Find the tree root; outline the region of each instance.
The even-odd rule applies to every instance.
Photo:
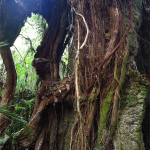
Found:
[[[119,86],[118,85],[115,91],[113,106],[112,114],[111,125],[112,130],[111,128],[112,131],[111,134],[115,133],[114,132],[115,125],[117,116],[118,101],[118,98],[120,98],[119,94],[122,87],[124,83],[125,79],[126,68],[127,60],[129,55],[128,50],[128,42],[127,45],[125,49],[125,56],[124,56],[122,65],[121,70],[120,80],[117,81],[120,83]]]
[[[72,148],[73,137],[74,137],[76,125],[78,124],[78,116],[76,115],[75,121],[72,127],[71,131],[71,135],[70,146],[69,150],[73,149]]]

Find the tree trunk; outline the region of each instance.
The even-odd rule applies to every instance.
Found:
[[[17,76],[16,77],[16,72],[12,56],[10,49],[8,46],[5,46],[0,48],[0,52],[3,60],[3,62],[6,68],[7,73],[7,77],[5,89],[4,89],[3,93],[0,107],[2,107],[7,106],[7,105],[13,98],[15,92]],[[10,122],[10,121],[9,117],[7,117],[0,113],[0,136],[2,136],[2,134],[5,130],[9,124]]]
[[[138,72],[134,58],[138,50],[137,32],[141,24],[140,15],[142,11],[142,6],[141,1],[137,0],[131,3],[130,0],[125,1],[117,0],[99,0],[95,1],[79,0],[73,1],[59,0],[55,2],[49,18],[42,12],[47,20],[49,25],[47,30],[44,35],[41,45],[37,48],[37,52],[32,63],[41,79],[41,86],[37,92],[35,104],[33,113],[28,125],[32,129],[30,130],[24,129],[14,135],[16,143],[8,148],[10,141],[8,140],[4,146],[3,149],[23,148],[34,147],[35,150],[40,149],[49,150],[71,150],[108,149],[120,149],[121,146],[119,142],[123,130],[119,124],[123,124],[123,118],[127,114],[118,115],[121,107],[130,109],[127,103],[128,95],[133,92],[127,90],[127,88],[132,89],[130,82],[130,78],[135,89],[133,95],[137,94],[138,91],[142,93],[147,86],[147,79],[141,81],[142,75]],[[74,29],[73,38],[73,44],[76,50],[76,55],[74,68],[75,73],[69,77],[67,77],[60,81],[59,74],[59,63],[63,52],[71,37],[71,29],[67,30],[69,24],[67,20],[68,18],[68,12],[71,17],[72,25]],[[144,148],[142,141],[139,148],[140,149]],[[144,84],[144,88],[136,88],[143,84]],[[126,146],[130,149],[132,149],[123,143],[121,144],[125,146],[122,149]],[[139,127],[141,127],[141,122],[139,121]],[[138,119],[142,119],[141,114]],[[133,24],[133,28],[131,31],[130,29]],[[143,131],[139,130],[141,136],[142,132]],[[146,95],[146,92],[141,96]],[[134,99],[136,97],[130,96]],[[120,126],[120,133],[118,127]],[[69,34],[68,38],[65,37]],[[123,99],[126,103],[122,102]],[[117,141],[113,138],[116,137]],[[140,99],[138,95],[137,99]]]

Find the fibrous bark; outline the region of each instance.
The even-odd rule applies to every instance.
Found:
[[[45,17],[49,24],[48,28],[45,32],[41,45],[37,48],[37,52],[32,63],[41,79],[41,86],[37,92],[33,114],[28,125],[31,129],[30,133],[25,129],[15,136],[17,142],[16,146],[23,148],[28,147],[34,144],[35,149],[83,149],[81,150],[108,147],[113,150],[113,146],[111,147],[113,134],[116,128],[116,123],[118,111],[118,101],[120,97],[120,92],[124,83],[126,74],[125,72],[129,53],[128,43],[126,37],[132,24],[132,9],[130,1],[125,2],[113,0],[101,0],[95,1],[79,0],[73,1],[59,0],[55,2],[51,1],[54,5],[49,17],[42,11],[43,16]],[[72,72],[76,71],[71,77],[67,77],[61,81],[59,78],[59,63],[65,47],[70,40],[66,38],[67,33],[69,38],[71,38],[70,30],[67,30],[68,25],[67,18],[68,12],[73,14],[72,15],[73,24],[71,25],[74,29],[73,40],[73,44],[76,50],[76,54],[75,65]],[[67,105],[65,114],[68,115],[70,105],[74,112],[75,120],[71,129],[67,129],[62,133],[59,123],[61,123],[63,116],[60,115],[64,107],[59,108],[64,104]],[[130,21],[127,30],[124,29],[124,22],[123,17],[124,15],[123,6],[129,6],[128,13],[130,13]],[[67,130],[71,130],[70,141],[69,147],[64,148],[63,143],[66,139],[64,137],[60,138],[59,135],[66,135]],[[67,119],[66,124],[67,127],[69,123]],[[23,2],[24,6],[26,3],[24,0]],[[83,42],[84,47],[81,47]]]
[[[15,92],[17,76],[16,77],[16,72],[12,56],[10,49],[8,46],[5,46],[0,48],[0,53],[2,57],[4,65],[5,65],[7,73],[7,77],[5,89],[4,89],[3,93],[0,107],[2,107],[7,106],[7,105],[13,98],[13,96]],[[9,118],[5,116],[2,114],[0,114],[0,136],[1,136],[9,124],[10,122]]]

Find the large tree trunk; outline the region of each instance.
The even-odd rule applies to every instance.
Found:
[[[0,48],[0,53],[2,57],[4,65],[5,65],[7,73],[7,77],[5,89],[4,89],[2,98],[0,107],[2,107],[7,106],[7,105],[13,98],[14,92],[15,92],[17,76],[16,77],[16,72],[12,56],[10,49],[8,46],[5,46]],[[9,124],[10,122],[9,116],[8,118],[4,115],[0,113],[0,136],[2,136],[2,134],[5,130]]]
[[[137,16],[137,14],[142,12],[142,3],[138,0],[131,3],[130,0],[125,1],[115,0],[96,0],[98,1],[77,0],[73,2],[65,0],[57,0],[56,2],[52,1],[53,7],[49,17],[43,11],[41,12],[49,24],[48,28],[44,35],[41,45],[37,48],[37,52],[32,63],[41,79],[41,86],[37,92],[35,104],[33,113],[28,125],[32,129],[30,130],[24,129],[13,136],[16,141],[15,145],[10,146],[10,140],[7,141],[3,149],[24,148],[32,147],[36,150],[38,149],[51,150],[69,150],[87,150],[96,148],[99,149],[117,149],[118,145],[114,139],[114,135],[120,137],[116,130],[119,116],[118,113],[118,106],[125,103],[120,103],[119,100],[123,99],[123,93],[127,88],[131,86],[128,78],[130,77],[134,86],[139,85],[138,83],[144,84],[145,89],[148,84],[140,81],[141,77],[140,73],[137,71],[134,59],[137,52],[138,46],[133,44],[133,42],[137,43],[137,35],[133,36],[132,34],[139,30],[141,22]],[[72,26],[74,30],[73,39],[73,44],[76,49],[75,67],[73,67],[75,74],[60,81],[59,74],[59,63],[63,52],[71,37],[71,31],[67,29],[69,25],[67,21],[68,17],[69,12],[69,17],[72,16]],[[130,30],[134,19],[133,30]],[[138,89],[134,91],[140,91]]]

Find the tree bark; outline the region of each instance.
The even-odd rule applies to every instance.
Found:
[[[6,68],[7,73],[7,77],[5,89],[4,89],[1,102],[0,104],[0,108],[1,107],[7,106],[7,105],[13,98],[15,92],[17,76],[16,77],[16,72],[15,68],[14,63],[10,49],[10,47],[9,46],[5,46],[0,48],[0,52],[3,60],[3,62]],[[1,136],[9,124],[10,121],[9,117],[2,114],[0,114],[0,136]]]
[[[34,144],[34,149],[55,150],[69,149],[72,150],[86,150],[98,148],[114,149],[112,142],[116,127],[118,111],[118,103],[126,77],[126,70],[130,71],[130,67],[128,59],[131,54],[131,46],[127,38],[126,38],[132,24],[132,6],[130,0],[125,1],[115,0],[99,0],[95,1],[79,0],[73,1],[57,0],[50,14],[50,17],[46,17],[49,25],[47,30],[44,35],[41,45],[37,48],[37,52],[32,63],[41,79],[41,86],[37,92],[33,113],[28,125],[31,130],[29,132],[25,129],[15,134],[14,138],[17,142],[12,148],[17,147],[22,148],[32,147]],[[68,17],[68,12],[72,14],[74,32],[73,36],[73,44],[76,50],[75,65],[72,72],[76,71],[71,77],[67,77],[60,81],[59,76],[59,63],[63,52],[66,45],[69,40],[65,40],[67,35],[70,30],[65,30],[69,25],[67,21]],[[128,15],[129,20],[126,23],[124,16],[126,16],[125,11]],[[7,141],[3,149],[7,149]],[[130,60],[132,65],[134,61]],[[69,139],[67,136],[68,133]]]

